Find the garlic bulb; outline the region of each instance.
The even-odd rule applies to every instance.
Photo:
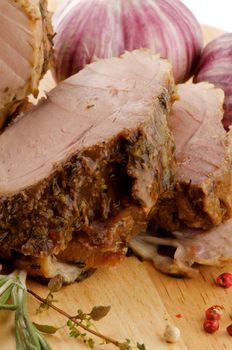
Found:
[[[148,48],[172,61],[176,83],[183,82],[191,76],[201,53],[202,47],[202,35],[200,26],[192,14],[181,1],[177,0],[69,0],[54,14],[53,23],[56,34],[54,41],[57,61],[56,75],[58,82],[82,69],[85,65],[97,58],[106,58],[114,56],[119,56],[126,50],[130,51],[141,48]]]
[[[232,33],[227,33],[220,36],[208,43],[208,44],[204,49],[194,78],[194,82],[208,81],[216,85],[215,86],[223,89],[225,93],[225,98],[224,107],[225,111],[223,121],[224,128],[228,130],[230,125],[232,125]]]

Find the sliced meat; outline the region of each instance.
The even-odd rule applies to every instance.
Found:
[[[0,2],[0,48],[1,46],[0,60],[0,129],[5,125],[6,119],[16,111],[19,112],[19,106],[23,103],[25,98],[32,93],[35,97],[38,93],[38,87],[39,81],[48,68],[49,63],[52,59],[52,47],[51,43],[52,35],[50,16],[47,11],[47,0],[5,0]]]
[[[168,124],[174,136],[176,147],[177,170],[174,190],[166,193],[161,202],[157,217],[159,225],[171,231],[177,229],[182,224],[192,227],[205,229],[218,224],[232,216],[232,136],[231,132],[227,135],[222,125],[221,120],[223,116],[223,107],[222,109],[224,95],[221,89],[217,89],[207,83],[202,83],[198,84],[187,84],[179,86],[179,93],[180,99],[173,106],[172,111],[168,119]]]
[[[215,266],[232,260],[232,218],[218,226],[205,231],[198,229],[187,229],[181,233],[177,231],[173,233],[173,238],[163,238],[159,237],[154,234],[137,236],[131,240],[130,245],[135,252],[145,259],[152,260],[156,268],[165,273],[190,277],[197,276],[198,270],[192,267],[195,263]],[[175,251],[168,256],[168,254],[159,254],[159,248],[160,246],[167,247],[166,252]]]
[[[60,254],[64,260],[70,260],[64,250],[73,237],[74,243],[84,233],[89,241],[89,245],[99,246],[102,250],[111,249],[114,253],[117,242],[121,241],[125,247],[128,237],[138,233],[138,227],[145,227],[148,217],[155,207],[159,196],[172,185],[175,168],[173,140],[168,128],[166,118],[173,100],[174,83],[170,65],[167,61],[142,50],[126,54],[122,57],[98,61],[88,66],[76,75],[63,82],[48,94],[47,99],[6,129],[0,137],[0,229],[1,249],[4,253],[16,250],[28,255],[37,257]],[[86,260],[78,250],[72,254],[72,261]]]
[[[34,277],[40,281],[47,283],[49,279],[56,277],[62,278],[64,284],[69,284],[75,281],[81,281],[86,278],[90,276],[95,270],[81,265],[68,263],[59,261],[55,257],[48,256],[44,257],[22,257],[15,259],[14,264],[17,269],[26,270],[29,275]]]
[[[115,216],[105,221],[101,222],[97,221],[92,223],[91,226],[85,228],[85,231],[75,232],[72,239],[65,250],[60,252],[57,257],[60,261],[73,262],[77,263],[84,262],[89,267],[94,267],[94,268],[105,265],[115,265],[116,263],[124,258],[127,251],[127,243],[131,237],[136,235],[146,230],[147,223],[144,219],[144,211],[138,206],[131,205],[123,210],[122,210]]]

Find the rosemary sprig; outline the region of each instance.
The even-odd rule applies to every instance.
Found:
[[[16,347],[17,350],[52,350],[45,339],[38,330],[35,326],[30,320],[28,315],[27,302],[26,275],[25,271],[15,271],[11,274],[6,276],[4,275],[0,275],[0,309],[6,309],[15,311],[15,325]]]

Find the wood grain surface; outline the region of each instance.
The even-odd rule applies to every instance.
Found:
[[[148,350],[211,350],[232,349],[232,340],[227,334],[225,328],[231,321],[230,317],[231,313],[232,289],[224,290],[214,284],[214,278],[224,271],[232,271],[232,263],[224,268],[200,267],[199,277],[192,279],[177,279],[163,275],[156,271],[150,263],[138,261],[135,257],[125,259],[117,268],[101,268],[90,278],[80,283],[76,283],[64,288],[56,294],[57,300],[57,305],[73,315],[79,307],[88,312],[95,305],[111,305],[111,310],[108,316],[97,324],[98,330],[110,336],[122,341],[126,338],[145,343]],[[205,309],[214,304],[220,304],[225,306],[225,314],[221,322],[219,331],[212,335],[206,334],[202,329],[202,325]],[[1,350],[15,349],[13,322],[13,314],[9,312],[1,312],[0,318]],[[86,350],[86,346],[74,339],[69,338],[67,330],[63,329],[56,334],[47,337],[51,346],[55,350]],[[31,318],[38,323],[62,326],[67,322],[64,318],[52,310],[36,316],[36,309],[39,303],[29,295],[29,306]],[[168,344],[164,342],[162,335],[167,324],[175,324],[181,330],[181,340],[175,344]],[[28,286],[42,296],[46,296],[47,288],[32,281],[28,281]],[[220,34],[219,29],[204,27],[205,41],[209,40]],[[41,85],[43,89],[49,90],[53,84],[50,73]],[[98,345],[96,349],[108,350],[116,348],[111,345]],[[53,12],[60,1],[50,0],[50,8]],[[176,314],[183,314],[183,318],[177,318]]]
[[[224,290],[214,284],[214,278],[224,271],[232,271],[232,264],[228,265],[224,268],[201,267],[199,275],[196,279],[178,279],[163,275],[156,271],[150,263],[138,261],[135,257],[128,258],[116,268],[102,268],[85,281],[68,286],[56,293],[57,305],[74,316],[79,307],[88,312],[93,305],[111,305],[111,310],[107,317],[97,323],[98,330],[112,337],[122,340],[129,338],[146,344],[148,350],[212,350],[231,349],[231,339],[226,332],[226,326],[231,323],[231,311],[232,289]],[[205,309],[215,304],[225,306],[225,312],[218,332],[211,335],[205,333],[202,329],[202,325]],[[47,337],[51,346],[55,350],[87,350],[86,346],[74,339],[69,338],[66,330],[62,328],[58,333]],[[64,318],[52,310],[36,315],[38,304],[36,300],[29,296],[29,307],[32,320],[38,323],[62,326],[67,322]],[[14,349],[13,317],[11,313],[1,312],[0,323],[1,342],[0,349],[5,350]],[[168,344],[164,342],[162,335],[167,324],[173,324],[179,327],[181,334],[181,340],[175,344]],[[28,286],[42,296],[47,296],[47,288],[32,281],[28,281]],[[110,350],[116,349],[110,345],[98,345],[95,349]],[[176,314],[183,314],[183,318],[177,318]]]

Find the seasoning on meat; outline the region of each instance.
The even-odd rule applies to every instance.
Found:
[[[168,128],[166,118],[174,98],[174,83],[170,64],[165,60],[143,50],[127,53],[120,58],[113,58],[93,63],[55,88],[40,104],[6,129],[0,137],[0,219],[1,255],[10,255],[13,250],[41,259],[55,255],[63,261],[82,262],[94,267],[102,264],[105,256],[109,263],[125,255],[128,239],[146,228],[148,217],[155,209],[158,197],[172,185],[175,168],[173,139]]]
[[[172,231],[180,228],[182,224],[192,227],[205,229],[219,224],[232,216],[232,133],[227,134],[222,125],[224,95],[222,90],[214,88],[213,85],[206,83],[188,84],[179,85],[178,91],[180,98],[173,106],[170,114],[168,117],[168,124],[174,136],[176,148],[177,170],[174,189],[166,193],[161,200],[159,210],[155,219],[158,221],[158,225]]]

